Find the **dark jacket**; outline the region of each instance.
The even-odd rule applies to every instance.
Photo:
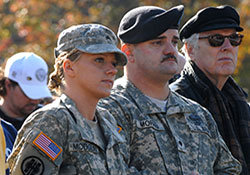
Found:
[[[236,158],[241,162],[243,170],[242,169],[242,174],[246,175],[250,174],[250,109],[247,103],[246,99],[247,95],[237,84],[232,77],[229,77],[224,86],[220,91],[206,76],[196,65],[193,61],[189,61],[182,72],[180,78],[176,81],[170,85],[170,88],[180,94],[197,102],[208,109],[214,118],[218,126],[220,132],[227,145],[234,156]]]

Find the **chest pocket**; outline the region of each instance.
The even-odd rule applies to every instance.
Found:
[[[192,133],[193,132],[194,132],[207,135],[207,136],[212,137],[209,129],[208,128],[207,123],[203,121],[201,117],[196,114],[185,114],[186,121],[188,126]]]
[[[66,161],[71,164],[66,166],[71,166],[73,165],[77,167],[78,171],[77,173],[95,174],[106,173],[107,173],[106,170],[105,164],[104,153],[101,152],[98,147],[91,143],[84,141],[81,141],[77,142],[70,142],[69,145],[69,157],[70,161]]]
[[[77,173],[76,167],[74,165],[68,164],[66,162],[64,163],[60,166],[60,168],[59,175],[76,175]]]

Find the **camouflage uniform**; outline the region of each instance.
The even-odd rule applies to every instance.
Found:
[[[92,175],[94,174],[99,175],[104,174],[123,175],[127,173],[127,171],[123,162],[123,150],[126,154],[124,143],[125,141],[117,132],[114,118],[104,109],[98,107],[97,109],[98,113],[97,118],[107,144],[104,148],[93,134],[93,130],[79,112],[71,99],[65,95],[62,95],[59,99],[30,115],[24,124],[19,133],[14,146],[14,149],[8,161],[11,170],[11,174],[19,175],[20,174],[41,174],[50,175],[63,174],[67,175],[76,174]],[[46,137],[48,142],[51,142],[50,146],[42,145],[36,142],[41,134]],[[41,147],[45,148],[44,151]]]
[[[180,96],[174,92],[170,92],[166,106],[167,112],[163,111],[157,106],[130,82],[124,78],[116,80],[111,96],[100,101],[99,105],[108,109],[116,118],[120,127],[120,134],[127,138],[127,143],[130,147],[130,156],[128,161],[130,166],[134,166],[139,170],[147,170],[152,174],[165,174],[177,175],[186,174],[184,175],[197,174],[207,175],[216,174],[240,174],[241,170],[241,165],[231,154],[221,137],[218,131],[217,126],[209,112],[204,108],[192,101]]]

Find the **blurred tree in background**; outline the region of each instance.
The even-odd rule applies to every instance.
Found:
[[[155,5],[167,9],[177,5],[182,4],[185,6],[185,13],[182,19],[181,26],[190,17],[200,9],[209,6],[214,6],[226,4],[235,7],[240,14],[241,18],[241,23],[244,28],[244,39],[239,51],[239,59],[237,69],[234,76],[238,83],[247,90],[250,89],[250,83],[248,75],[250,75],[250,62],[248,58],[250,57],[250,35],[247,34],[250,33],[250,0],[212,0],[208,1],[198,0],[119,0],[45,0],[0,0],[0,62],[2,65],[4,61],[15,53],[23,51],[29,51],[34,52],[44,58],[48,64],[51,72],[53,70],[54,58],[54,54],[53,50],[56,45],[56,41],[59,34],[62,30],[74,24],[89,23],[100,23],[109,27],[116,33],[120,20],[125,13],[132,8],[142,5]]]

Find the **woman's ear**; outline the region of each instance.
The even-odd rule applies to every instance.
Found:
[[[122,51],[127,55],[128,61],[128,62],[133,63],[135,61],[133,55],[132,45],[127,44],[123,44],[121,48]]]
[[[68,59],[65,59],[63,63],[63,68],[65,75],[71,76],[75,76],[75,70],[74,72],[73,62]]]

